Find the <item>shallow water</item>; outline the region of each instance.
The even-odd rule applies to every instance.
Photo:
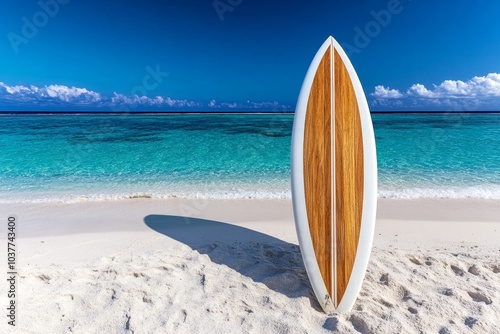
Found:
[[[157,198],[177,197],[240,198],[290,198],[290,146],[293,118],[292,114],[236,114],[208,114],[90,115],[53,115],[0,115],[0,202],[106,200],[141,196]],[[400,198],[438,197],[443,198],[500,198],[500,114],[373,114],[373,119],[376,137],[379,172],[379,197]]]

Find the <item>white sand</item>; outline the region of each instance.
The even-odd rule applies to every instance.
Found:
[[[138,199],[112,202],[94,202],[71,204],[12,204],[0,206],[3,221],[11,212],[18,216],[18,263],[19,267],[17,333],[373,333],[500,333],[500,202],[471,200],[380,200],[374,248],[362,291],[353,311],[346,314],[323,314],[315,300],[306,275],[298,247],[290,201],[228,200],[158,200]],[[1,223],[0,261],[6,262],[6,227]],[[0,309],[6,309],[6,280],[2,278],[0,285]],[[8,318],[1,316],[0,333],[15,333],[6,323]]]

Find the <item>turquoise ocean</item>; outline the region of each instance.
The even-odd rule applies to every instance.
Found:
[[[151,198],[290,198],[290,149],[293,114],[127,114],[123,115],[97,114],[53,114],[35,115],[0,115],[0,203],[29,202],[66,202],[111,200],[140,197]],[[378,193],[380,198],[461,198],[500,199],[500,114],[466,114],[448,113],[404,114],[372,114],[375,132],[378,160],[379,186]]]

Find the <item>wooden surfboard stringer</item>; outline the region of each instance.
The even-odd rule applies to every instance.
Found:
[[[363,147],[361,123],[355,92],[348,72],[340,56],[332,44],[322,58],[313,80],[308,101],[305,123],[303,157],[305,198],[307,215],[311,237],[319,268],[330,299],[336,309],[346,290],[354,264],[359,240],[363,200]]]

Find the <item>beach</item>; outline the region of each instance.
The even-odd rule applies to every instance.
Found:
[[[152,199],[142,198],[111,201],[94,201],[71,203],[0,203],[4,219],[11,213],[17,216],[17,332],[26,333],[275,333],[499,333],[498,320],[500,314],[500,204],[499,200],[457,199],[380,199],[372,254],[361,292],[352,312],[343,314],[324,314],[315,299],[304,268],[295,230],[291,200],[231,199]],[[1,305],[7,305],[6,284],[1,284]],[[6,258],[6,233],[2,231],[2,258]],[[0,332],[10,331],[4,318]]]
[[[499,124],[498,114],[477,114],[472,117],[444,114],[373,114],[378,160],[378,212],[372,253],[361,292],[352,311],[344,314],[323,314],[313,293],[303,263],[294,223],[290,182],[290,147],[293,115],[189,115],[2,115],[0,179],[0,211],[4,222],[0,237],[0,259],[5,267],[0,288],[0,307],[5,310],[0,333],[11,333],[7,307],[12,300],[16,305],[16,328],[18,333],[440,333],[500,333],[500,241]],[[8,274],[8,216],[15,216],[15,280]],[[13,286],[15,297],[8,297]]]

